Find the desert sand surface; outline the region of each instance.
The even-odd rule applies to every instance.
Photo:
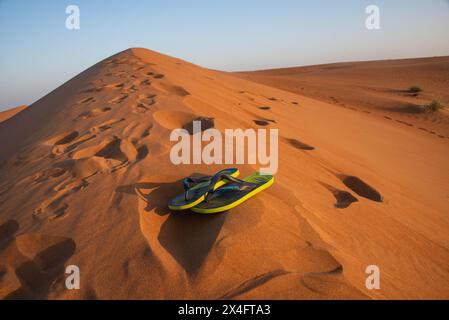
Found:
[[[449,299],[449,275],[449,137],[442,138],[383,117],[346,108],[302,94],[242,79],[240,75],[210,70],[145,49],[131,49],[101,61],[0,125],[0,297],[7,299],[188,299]],[[193,174],[211,174],[227,166],[171,165],[169,136],[172,129],[184,127],[200,117],[214,118],[215,128],[279,128],[279,169],[273,186],[240,206],[222,214],[202,215],[169,212],[167,200],[183,191],[180,179]],[[64,270],[67,265],[78,265],[81,273],[81,289],[72,291],[66,290]],[[381,269],[381,290],[367,290],[365,268],[375,264]],[[258,169],[256,165],[239,166],[243,177]]]
[[[0,123],[12,117],[27,107],[24,104],[23,106],[19,106],[14,108],[8,109],[4,111],[0,111]]]
[[[244,78],[343,107],[379,116],[436,136],[449,136],[449,111],[434,113],[423,112],[423,107],[435,100],[439,101],[443,106],[449,107],[449,57],[428,58],[340,63],[301,67],[236,73]],[[414,85],[423,90],[417,93],[409,91]]]

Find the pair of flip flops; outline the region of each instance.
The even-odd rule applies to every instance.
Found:
[[[271,175],[263,175],[259,173],[255,173],[241,180],[236,178],[240,173],[237,168],[223,170],[212,176],[208,176],[197,178],[187,178],[183,180],[183,184],[185,192],[177,196],[170,200],[168,205],[171,210],[178,211],[190,209],[194,212],[204,214],[217,213],[229,210],[237,206],[270,186],[274,183],[274,177]]]

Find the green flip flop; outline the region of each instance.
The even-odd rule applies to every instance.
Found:
[[[274,177],[271,175],[264,175],[257,173],[255,173],[241,180],[231,177],[222,177],[232,182],[220,188],[208,191],[204,202],[200,203],[191,209],[194,212],[204,214],[217,213],[229,210],[241,204],[252,197],[269,187],[274,183]]]
[[[206,195],[210,190],[214,190],[222,186],[227,183],[225,177],[236,178],[240,173],[237,168],[232,168],[230,169],[226,169],[219,172],[213,176],[207,176],[199,178],[186,178],[183,180],[183,184],[185,192],[182,194],[175,197],[169,201],[168,206],[170,210],[177,211],[186,210],[192,208],[205,200]]]

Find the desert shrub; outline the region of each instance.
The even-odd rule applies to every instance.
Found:
[[[433,100],[431,103],[425,106],[424,107],[424,111],[427,112],[436,112],[442,109],[444,109],[443,108],[442,104],[438,101],[437,100]]]
[[[412,86],[409,88],[409,92],[412,93],[419,93],[423,91],[423,89],[421,87],[417,86]]]

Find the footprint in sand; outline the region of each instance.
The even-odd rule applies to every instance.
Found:
[[[270,123],[268,121],[262,120],[254,120],[254,123],[260,126],[268,126]]]
[[[169,110],[171,111],[161,110],[154,113],[153,117],[156,123],[164,128],[171,130],[182,128],[188,131],[192,136],[193,132],[193,121],[201,121],[201,132],[211,128],[215,127],[215,122],[214,118],[199,116],[193,114],[182,111]]]
[[[144,80],[143,79],[140,83],[141,86],[147,86],[151,85],[151,81],[148,79]]]
[[[150,135],[150,131],[152,127],[152,124],[150,127],[144,130],[141,136],[141,138],[144,138]]]
[[[135,83],[135,81],[128,86],[124,88],[123,87],[122,94],[123,96],[126,95],[138,92],[139,91],[139,87],[137,83]]]
[[[119,104],[121,103],[129,97],[129,95],[125,93],[120,96],[116,97],[112,99],[107,103],[111,104]]]
[[[132,141],[138,141],[141,139],[148,137],[153,126],[153,124],[143,123],[140,121],[135,121],[130,123],[124,128],[123,132],[123,136],[126,137]]]
[[[75,152],[71,156],[72,160],[68,161],[64,161],[47,170],[40,172],[33,177],[33,181],[38,182],[43,182],[52,179],[60,178],[64,180],[54,187],[55,194],[45,200],[34,210],[33,217],[37,220],[45,219],[49,221],[53,221],[66,215],[68,206],[65,202],[66,198],[79,191],[85,189],[88,185],[87,179],[100,172],[105,172],[109,173],[122,168],[130,164],[143,159],[148,155],[148,150],[145,146],[139,145],[137,149],[129,140],[120,139],[114,136],[104,138],[100,144],[85,148]]]
[[[31,178],[33,182],[38,183],[44,182],[54,178],[56,178],[60,177],[66,173],[67,172],[63,168],[59,168],[55,167],[53,168],[47,169],[39,172],[35,174]]]
[[[141,145],[143,146],[136,146],[137,150],[137,153],[136,162],[138,162],[144,159],[148,156],[149,152],[149,150],[147,146],[145,145]]]
[[[101,115],[108,112],[112,110],[112,108],[110,107],[106,107],[102,109],[100,109],[96,108],[89,111],[84,112],[79,115],[75,120],[79,120],[80,119],[85,120],[100,116]]]
[[[127,73],[123,71],[121,71],[119,72],[113,73],[113,76],[123,79],[124,77],[126,80],[126,75]]]
[[[57,167],[69,172],[69,175],[57,185],[52,188],[55,192],[73,190],[81,186],[81,189],[88,187],[88,181],[97,174],[104,173],[110,173],[114,171],[115,167],[123,164],[118,160],[102,158],[94,155],[94,156],[83,158],[65,160],[55,164],[54,167]]]
[[[113,119],[102,123],[90,129],[90,132],[96,134],[103,132],[110,129],[115,125],[126,120],[123,118],[118,120],[117,119]]]
[[[264,106],[259,106],[261,107],[257,107],[261,110],[270,110],[271,108],[272,107]]]
[[[265,119],[261,119],[259,120],[253,120],[256,125],[261,126],[267,126],[271,124],[269,123],[276,123],[276,121],[275,120]]]
[[[89,98],[85,98],[78,101],[77,104],[87,104],[92,103],[96,101],[94,97],[87,97]]]
[[[334,187],[324,183],[320,183],[333,194],[336,200],[336,202],[334,206],[337,208],[343,209],[347,208],[353,203],[358,202],[358,199],[351,194],[351,193],[346,191],[340,190]]]
[[[315,150],[315,148],[296,139],[287,138],[283,138],[284,142],[285,141],[298,150],[309,151]]]
[[[433,131],[431,131],[428,129],[421,127],[417,128],[422,131],[426,132],[433,135],[437,136],[442,139],[448,138],[449,140],[449,137],[447,137],[443,135],[437,133]]]
[[[82,91],[79,93],[98,93],[102,91],[103,91],[104,87],[102,86],[97,86],[95,87],[89,88]]]
[[[414,125],[410,123],[400,120],[394,120],[397,122],[404,125],[411,127],[415,126]]]
[[[359,178],[354,176],[342,175],[336,175],[347,187],[360,196],[376,202],[383,202],[383,197],[379,192]]]
[[[150,105],[154,104],[156,101],[157,94],[150,94],[148,95],[139,95],[138,100],[140,102],[145,104]]]
[[[118,59],[113,59],[106,62],[105,63],[106,65],[110,65],[112,67],[119,67],[121,65],[130,65],[132,61],[126,58],[116,58]]]
[[[97,157],[115,161],[118,164],[114,167],[121,167],[128,164],[136,161],[138,154],[138,152],[132,143],[127,140],[118,138],[119,137],[111,136],[103,139],[103,140],[100,144],[83,149],[76,152],[71,157],[76,160],[79,159]]]
[[[146,158],[149,154],[149,150],[147,146],[140,141],[149,136],[153,125],[148,126],[148,124],[142,123],[140,121],[136,121],[129,124],[123,131],[123,136],[126,136],[128,141],[130,141],[134,147],[137,151],[136,162],[138,162]]]
[[[83,93],[102,92],[104,90],[115,90],[123,88],[125,84],[124,82],[119,82],[121,83],[113,83],[101,85],[99,84],[94,84],[94,87],[84,90]]]
[[[125,85],[125,83],[123,82],[119,82],[121,83],[117,83],[109,84],[102,87],[105,89],[122,89]]]
[[[0,299],[11,299],[15,300],[20,299],[46,299],[51,291],[57,286],[63,286],[64,273],[65,271],[64,265],[76,251],[76,243],[70,238],[31,233],[14,236],[19,229],[19,225],[15,220],[10,220],[3,223],[0,222],[0,242],[4,240],[4,249],[0,251]]]
[[[214,118],[206,117],[197,117],[191,122],[186,123],[181,127],[184,129],[188,131],[190,135],[193,135],[194,134],[193,130],[194,130],[193,126],[193,122],[195,121],[199,121],[201,122],[201,126],[200,131],[202,132],[215,127],[215,122]]]
[[[150,109],[143,104],[141,103],[138,104],[136,105],[138,106],[134,106],[133,109],[133,113],[141,114],[145,113]]]
[[[120,139],[115,137],[111,136],[103,139],[100,144],[85,148],[73,153],[71,157],[76,160],[85,158],[89,158],[97,156],[100,157],[113,159],[121,161],[126,161],[125,156],[121,153],[120,148]]]
[[[155,99],[157,95],[153,94],[150,95],[145,96],[139,96],[137,103],[138,104],[133,107],[133,113],[137,113],[140,114],[145,113],[151,108],[149,107],[153,105],[157,102],[156,101]]]
[[[72,151],[82,144],[95,138],[97,136],[96,135],[88,133],[89,134],[84,134],[84,135],[75,140],[70,141],[65,144],[61,144],[55,145],[51,151],[51,153],[50,157],[53,158]]]
[[[57,145],[62,145],[67,144],[73,141],[79,136],[79,132],[77,131],[68,131],[70,132],[65,132],[55,136],[49,139],[45,142],[45,144],[54,146]]]
[[[80,179],[73,179],[73,177],[69,177],[69,178],[61,183],[55,187],[56,194],[49,198],[44,200],[39,207],[34,210],[33,214],[33,218],[37,220],[45,219],[49,221],[53,221],[62,217],[65,216],[67,210],[69,206],[64,201],[67,197],[77,192],[86,188],[88,184],[87,181]]]

